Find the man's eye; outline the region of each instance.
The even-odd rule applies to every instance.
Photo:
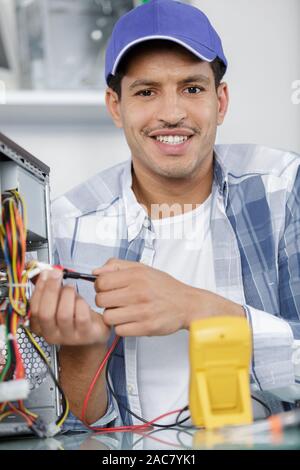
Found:
[[[186,88],[188,94],[197,94],[201,92],[202,90],[203,92],[203,88],[201,88],[196,86],[193,86]]]
[[[147,97],[152,96],[152,91],[150,90],[142,90],[138,92],[137,93],[138,96],[142,96]]]

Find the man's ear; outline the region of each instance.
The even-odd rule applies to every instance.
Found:
[[[123,126],[120,109],[120,100],[117,94],[113,89],[108,87],[106,90],[105,100],[107,109],[111,116],[117,128],[122,128]]]
[[[219,86],[217,90],[218,104],[218,113],[217,124],[220,125],[223,123],[228,107],[229,103],[229,92],[227,83],[223,82],[219,85]]]

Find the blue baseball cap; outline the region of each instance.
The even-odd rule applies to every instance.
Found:
[[[109,75],[115,75],[121,60],[130,49],[139,43],[151,40],[158,39],[171,41],[179,44],[199,58],[205,61],[211,62],[218,57],[227,69],[227,61],[224,54],[220,37],[217,33],[204,13],[197,8],[180,2],[175,0],[150,0],[150,1],[133,9],[119,19],[115,25],[107,46],[106,54],[105,77],[107,83]]]

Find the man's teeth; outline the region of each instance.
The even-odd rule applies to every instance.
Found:
[[[164,143],[171,144],[180,144],[184,142],[188,139],[188,136],[182,136],[174,135],[176,136],[171,135],[169,136],[156,136],[156,140],[157,140]]]

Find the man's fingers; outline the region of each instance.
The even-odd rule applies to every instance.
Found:
[[[142,265],[138,262],[123,260],[121,260],[117,258],[111,258],[103,266],[96,269],[93,272],[94,275],[98,275],[102,273],[109,272],[117,271],[125,269],[132,268],[140,267]]]
[[[61,288],[62,274],[58,271],[53,271],[51,272],[45,272],[41,274],[42,280],[45,280],[39,303],[37,312],[38,314],[38,319],[44,336],[46,340],[48,336],[52,336],[57,329],[56,318],[56,312],[59,300]]]
[[[96,314],[96,312],[91,311],[90,307],[86,303],[81,297],[76,297],[75,314],[75,322],[76,332],[80,342],[83,338],[91,337],[91,343],[96,342],[106,343],[108,341],[110,334],[110,327],[104,324],[103,319],[101,314]]]
[[[35,288],[32,296],[30,300],[30,305],[31,315],[32,319],[38,315],[40,302],[44,289],[45,281],[39,277],[35,286]]]
[[[115,327],[115,331],[116,335],[123,337],[138,337],[145,336],[145,335],[149,336],[147,329],[143,323],[125,323],[127,324],[122,324]]]
[[[59,301],[56,314],[56,322],[58,327],[60,331],[63,336],[71,336],[75,327],[74,314],[76,295],[75,290],[73,286],[64,286],[61,290]]]
[[[86,303],[81,297],[77,297],[75,301],[75,317],[74,321],[75,325],[75,328],[79,335],[85,336],[89,333],[92,326],[92,322],[91,318],[90,309],[88,305]]]
[[[134,289],[127,287],[119,289],[113,290],[106,292],[98,292],[95,297],[95,302],[98,307],[103,308],[110,308],[125,307],[130,305],[134,305],[139,303],[139,295]]]
[[[106,309],[103,314],[103,318],[106,325],[111,326],[115,326],[121,324],[136,322],[140,320],[140,306],[136,305],[128,307]]]
[[[95,288],[96,292],[102,292],[109,291],[117,289],[125,288],[126,287],[135,280],[137,281],[140,277],[140,272],[135,268],[128,268],[124,270],[112,272],[108,272],[100,273],[97,278],[95,282]]]
[[[38,281],[31,300],[31,325],[34,332],[40,336],[43,336],[49,344],[80,345],[84,345],[98,343],[106,344],[109,338],[111,332],[111,328],[105,324],[101,315],[96,314],[89,306],[84,299],[78,296],[73,286],[62,286],[62,273],[59,271],[50,271],[42,273]]]
[[[30,330],[35,334],[38,336],[42,336],[42,332],[40,324],[37,317],[32,317],[32,314],[30,317]]]

